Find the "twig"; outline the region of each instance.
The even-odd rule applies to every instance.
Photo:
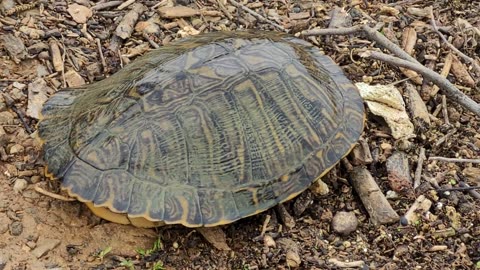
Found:
[[[454,158],[450,158],[435,156],[431,157],[429,157],[429,160],[436,160],[445,162],[460,163],[471,163],[480,164],[480,159],[472,159]]]
[[[123,4],[125,2],[123,1],[111,1],[104,3],[100,3],[96,5],[91,8],[93,10],[99,11],[100,10],[107,9],[113,7],[119,6]]]
[[[454,129],[450,131],[445,135],[438,140],[434,145],[436,147],[438,147],[442,144],[449,138],[454,134],[456,133],[457,129]]]
[[[302,31],[301,34],[305,36],[320,35],[329,35],[334,34],[343,35],[354,34],[362,31],[370,39],[375,41],[382,46],[387,49],[401,59],[378,52],[374,52],[370,51],[363,53],[363,57],[369,57],[416,71],[420,73],[442,88],[447,96],[456,102],[480,116],[480,105],[464,94],[445,78],[420,64],[417,60],[389,40],[375,29],[365,25],[361,25],[348,28],[326,29],[318,29]]]
[[[359,25],[355,26],[346,28],[335,28],[321,29],[317,29],[305,30],[301,32],[301,35],[306,36],[312,36],[333,35],[348,35],[357,33],[363,31],[363,25]]]
[[[476,187],[469,186],[463,182],[461,182],[464,186],[452,188],[442,188],[435,190],[439,192],[456,191],[468,191],[473,190],[480,189],[480,186],[474,186]],[[468,186],[465,186],[466,185]]]
[[[449,98],[476,114],[478,116],[480,116],[480,105],[459,90],[450,82],[437,73],[427,68],[420,64],[415,60],[415,62],[401,59],[380,52],[372,51],[367,51],[359,55],[363,57],[371,58],[385,62],[395,66],[400,66],[406,68],[411,69],[420,73],[434,83],[441,87]]]
[[[103,69],[104,73],[105,72],[107,71],[107,67],[106,63],[102,50],[101,42],[99,38],[96,38],[95,40],[98,48],[99,54],[100,56]]]
[[[148,41],[150,45],[156,49],[160,48],[160,45],[150,38],[147,33],[143,33],[142,35],[144,39],[145,38]]]
[[[15,106],[15,102],[14,101],[9,95],[4,93],[3,96],[7,106],[13,110],[17,115],[28,134],[32,134],[33,132],[32,128],[28,125],[26,121],[22,111],[21,111]]]
[[[442,112],[444,119],[446,125],[450,125],[450,123],[448,113],[446,100],[446,96],[444,95],[442,95]]]
[[[463,53],[450,43],[446,38],[439,30],[436,24],[433,12],[433,9],[430,9],[430,14],[431,24],[433,29],[437,35],[439,35],[443,42],[466,62],[472,64],[472,65],[475,70],[475,71],[480,72],[480,65],[477,64],[474,59],[471,58]]]
[[[42,188],[37,184],[38,185],[34,185],[34,190],[37,192],[55,199],[71,202],[72,201],[76,201],[76,199],[72,198],[70,198],[54,193],[48,191]]]
[[[270,215],[266,215],[266,217],[263,224],[262,229],[260,236],[263,236],[267,230],[268,225],[270,221],[271,217]]]
[[[473,190],[468,190],[469,194],[473,197],[480,200],[480,193],[479,193],[476,191],[472,189]],[[461,187],[465,187],[466,188],[470,187],[467,183],[463,182],[459,182],[459,186]]]
[[[425,148],[421,147],[420,150],[418,158],[417,166],[415,171],[414,180],[414,189],[421,185],[420,184],[421,176],[423,167],[423,163],[426,158],[425,153]]]
[[[228,10],[223,3],[219,0],[217,0],[213,1],[217,3],[220,10],[226,15],[229,20],[233,20],[233,16]]]
[[[281,30],[285,32],[286,30],[284,27],[266,18],[258,13],[247,7],[233,0],[229,0],[230,3],[236,7],[242,9],[253,16],[259,20],[263,22],[266,22]]]

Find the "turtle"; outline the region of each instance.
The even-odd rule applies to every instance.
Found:
[[[226,224],[257,214],[295,197],[324,175],[355,147],[363,130],[365,118],[364,105],[357,89],[334,62],[311,43],[284,33],[255,30],[205,33],[182,39],[146,53],[106,79],[79,87],[63,89],[52,95],[42,108],[38,129],[43,145],[43,154],[47,175],[61,181],[61,186],[69,195],[86,204],[96,215],[113,222],[144,227],[179,224],[189,227],[211,227]]]

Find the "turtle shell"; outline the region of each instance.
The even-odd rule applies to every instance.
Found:
[[[364,107],[358,91],[334,62],[309,43],[285,34],[270,32],[251,31],[247,32],[222,32],[203,34],[173,43],[152,51],[134,61],[112,76],[102,81],[74,89],[65,89],[54,94],[45,104],[42,112],[43,118],[39,124],[39,134],[44,142],[44,157],[50,174],[62,180],[62,187],[79,200],[126,216],[192,227],[225,224],[263,211],[277,204],[293,198],[324,174],[352,149],[364,128]]]

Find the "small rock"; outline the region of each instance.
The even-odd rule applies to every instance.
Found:
[[[20,90],[26,89],[24,88],[28,85],[18,82],[13,82],[12,86],[15,88],[19,89]]]
[[[146,21],[138,22],[135,27],[135,31],[138,32],[149,34],[157,34],[161,32],[160,26],[152,21],[148,20],[150,21]]]
[[[462,218],[461,214],[458,213],[454,207],[450,206],[446,206],[446,214],[450,221],[453,228],[458,230],[459,229],[461,228],[461,218]]]
[[[16,236],[20,235],[23,231],[23,224],[19,221],[15,221],[11,223],[9,227],[11,235]]]
[[[84,85],[85,83],[84,79],[75,71],[74,70],[70,70],[65,73],[65,79],[69,87],[74,87]]]
[[[8,254],[1,254],[0,252],[0,270],[1,270],[5,269],[6,265],[9,261],[10,259],[10,255]]]
[[[33,241],[29,241],[25,244],[31,249],[34,249],[36,247],[36,243]]]
[[[334,231],[340,234],[344,235],[348,235],[354,231],[355,231],[358,225],[358,221],[354,213],[352,212],[347,212],[341,211],[336,214],[333,218],[332,223],[332,227]]]
[[[399,197],[398,193],[392,190],[388,190],[386,193],[386,198],[389,199],[398,199]]]
[[[3,0],[1,1],[0,2],[0,10],[2,13],[5,12],[10,9],[14,8],[16,4],[14,0]]]
[[[291,268],[295,268],[299,267],[301,263],[301,259],[298,253],[292,250],[289,250],[286,255],[286,258],[287,266]]]
[[[5,213],[0,213],[0,235],[8,231],[9,227],[11,221],[10,220]]]
[[[394,257],[399,258],[403,256],[404,255],[409,253],[409,250],[407,245],[401,245],[397,246],[394,252]]]
[[[12,154],[20,154],[24,152],[24,146],[23,146],[19,144],[15,144],[10,148],[9,153]]]
[[[35,184],[41,181],[41,176],[37,175],[33,175],[35,176],[32,176],[30,180],[31,180],[32,184]]]
[[[25,179],[19,178],[20,179],[16,179],[13,189],[16,194],[22,193],[22,191],[26,189],[28,185],[28,183]]]
[[[56,239],[51,239],[45,238],[37,243],[37,247],[33,250],[31,252],[35,257],[39,258],[41,257],[60,244],[60,240]]]
[[[42,107],[44,103],[48,98],[47,94],[51,91],[50,87],[46,85],[48,84],[41,78],[39,78],[34,81],[28,85],[28,101],[27,110],[26,114],[30,117],[37,119],[39,119],[41,112]]]
[[[313,182],[309,189],[315,194],[318,195],[323,196],[328,194],[329,193],[329,189],[327,184],[326,184],[320,179],[314,182]]]
[[[276,247],[276,243],[272,236],[269,235],[265,235],[263,241],[264,241],[264,245],[267,247]]]
[[[11,96],[13,99],[17,101],[22,99],[26,96],[25,95],[22,90],[21,90],[17,88],[13,88],[11,92]]]
[[[75,22],[80,23],[82,24],[87,22],[87,21],[93,14],[92,10],[88,7],[76,4],[70,4],[67,10],[68,12],[72,17]]]
[[[462,172],[469,181],[475,184],[480,185],[480,168],[472,167],[466,167]]]

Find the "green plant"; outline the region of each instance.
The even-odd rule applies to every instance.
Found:
[[[102,262],[104,258],[112,249],[109,245],[108,247],[107,247],[99,252],[97,256],[97,258],[101,260]]]
[[[132,261],[127,259],[128,260],[123,260],[120,262],[120,266],[123,266],[131,270],[132,270],[136,269],[134,267],[134,265]]]
[[[152,248],[144,250],[146,249],[137,248],[136,251],[139,255],[144,256],[142,257],[148,256],[155,252],[163,249],[163,245],[160,238],[158,238],[154,243]]]
[[[158,261],[152,266],[152,270],[165,270],[165,268],[162,261]]]

